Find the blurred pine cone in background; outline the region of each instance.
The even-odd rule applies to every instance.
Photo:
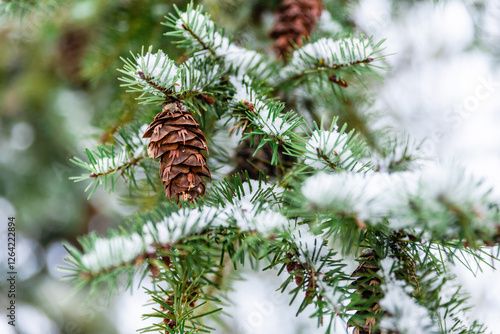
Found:
[[[318,18],[320,17],[323,7],[321,0],[284,0],[278,7],[275,13],[275,21],[274,25],[268,35],[274,39],[273,48],[278,57],[285,59],[288,54],[293,50],[294,45],[303,46],[302,40],[308,38],[316,28]]]

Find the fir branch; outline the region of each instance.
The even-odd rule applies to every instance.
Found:
[[[471,178],[455,167],[450,170],[442,167],[434,170],[429,170],[411,174],[413,178],[407,173],[368,173],[364,175],[357,173],[347,173],[327,174],[323,172],[310,177],[298,185],[297,191],[288,193],[287,197],[291,205],[290,215],[308,212],[308,216],[329,217],[332,221],[341,220],[351,217],[359,228],[365,228],[363,222],[375,228],[390,219],[389,228],[395,231],[403,228],[420,230],[420,236],[430,232],[432,240],[444,242],[455,240],[465,241],[468,246],[475,247],[481,243],[488,243],[497,238],[498,224],[492,222],[497,221],[498,212],[490,207],[489,189],[480,187],[481,183]]]
[[[166,87],[162,87],[157,83],[156,83],[152,77],[148,76],[146,76],[143,72],[139,71],[137,71],[137,73],[142,80],[143,80],[153,88],[162,93],[166,96],[168,96],[168,90]]]
[[[389,131],[381,131],[381,133],[376,135],[381,136],[374,145],[375,149],[368,152],[370,160],[374,166],[375,170],[385,172],[399,172],[411,170],[414,167],[418,166],[417,162],[426,158],[421,151],[424,141],[417,142],[404,133]]]
[[[223,73],[223,69],[211,59],[196,57],[189,58],[179,66],[160,50],[156,53],[152,53],[151,46],[146,54],[142,49],[141,55],[135,55],[133,60],[127,59],[121,59],[125,62],[124,69],[119,69],[125,76],[118,79],[125,83],[120,86],[128,88],[127,92],[135,92],[141,94],[136,98],[144,104],[160,104],[167,99],[192,99],[203,94],[207,96],[212,95],[224,95],[220,82]]]
[[[338,171],[342,170],[361,171],[368,168],[368,164],[362,165],[359,161],[367,149],[365,144],[353,130],[346,134],[347,125],[345,123],[339,131],[336,123],[338,118],[334,118],[329,129],[330,130],[319,130],[318,126],[314,123],[315,129],[307,139],[307,143],[303,147],[297,146],[289,153],[299,158],[299,163],[311,167],[317,170],[321,170]]]
[[[146,156],[142,156],[138,157],[133,157],[130,161],[126,161],[122,163],[120,163],[118,167],[109,169],[98,173],[93,172],[87,177],[92,178],[99,178],[99,177],[108,175],[113,174],[119,171],[123,172],[128,169],[138,165],[138,163],[147,158]],[[103,170],[100,168],[96,169],[99,170]]]
[[[352,67],[373,62],[376,58],[368,58],[356,61],[346,64],[335,64],[329,65],[324,63],[320,60],[317,66],[307,69],[292,75],[286,78],[285,80],[290,82],[293,81],[299,81],[308,75],[312,75],[324,72],[329,73],[335,72],[338,70],[348,67]],[[348,85],[345,80],[337,78],[335,75],[330,75],[329,80],[338,84],[346,88]],[[289,70],[291,74],[293,71]]]
[[[80,285],[91,285],[95,291],[104,281],[112,286],[116,286],[116,278],[123,273],[128,273],[128,287],[133,277],[132,273],[141,270],[145,273],[143,262],[147,261],[150,272],[157,279],[168,282],[170,290],[148,291],[153,295],[153,299],[163,307],[155,313],[147,316],[165,318],[165,321],[152,327],[144,328],[144,333],[159,328],[177,330],[179,325],[186,320],[199,325],[198,318],[220,310],[211,308],[202,310],[203,303],[195,305],[196,299],[217,302],[216,298],[202,291],[203,285],[199,285],[199,293],[194,297],[182,287],[193,284],[198,280],[216,288],[216,279],[212,284],[211,275],[217,273],[226,253],[234,263],[244,262],[245,251],[257,258],[268,255],[263,238],[270,229],[268,217],[255,217],[255,223],[262,221],[261,225],[245,230],[234,224],[230,217],[223,218],[218,210],[205,206],[201,211],[185,209],[157,223],[148,222],[141,228],[137,227],[140,232],[129,231],[111,232],[109,238],[101,238],[94,234],[85,237],[80,240],[85,253],[78,252],[73,248],[69,248],[72,258],[68,260],[74,267],[69,269],[72,273],[70,278]],[[241,207],[244,202],[244,197],[237,203],[230,205],[225,212]],[[166,302],[173,295],[179,304]],[[247,197],[253,197],[260,192],[256,188],[254,194],[246,193]]]
[[[216,55],[215,49],[219,46],[224,37],[217,32],[214,24],[207,15],[202,13],[203,7],[198,5],[195,10],[193,2],[187,5],[186,12],[182,12],[177,6],[174,6],[177,15],[170,14],[166,22],[162,23],[173,30],[164,34],[167,36],[181,37],[183,39],[177,43],[184,48],[195,48],[201,46],[201,49],[209,52],[212,56]]]
[[[205,50],[209,51],[211,55],[215,57],[216,55],[215,51],[209,46],[196,34],[194,32],[184,21],[181,25],[182,28],[186,31],[187,31],[190,36],[198,42],[203,50]]]
[[[349,294],[346,289],[350,280],[344,270],[345,264],[337,258],[337,253],[325,245],[324,235],[313,233],[307,224],[290,227],[283,236],[283,244],[275,244],[281,248],[273,249],[274,258],[268,268],[283,264],[290,276],[279,289],[283,292],[292,281],[297,287],[292,291],[294,300],[299,297],[302,301],[296,314],[303,312],[309,305],[313,305],[316,309],[313,316],[318,318],[318,323],[322,325],[324,317],[332,317],[341,314],[345,315],[346,310],[341,305]]]
[[[110,150],[102,149],[102,148],[98,151],[93,152],[87,149],[86,152],[87,156],[91,163],[89,163],[77,157],[69,160],[75,164],[91,173],[89,174],[83,174],[80,176],[70,177],[70,179],[79,182],[91,179],[93,180],[86,189],[87,192],[93,185],[94,187],[88,198],[90,198],[98,187],[99,185],[103,185],[106,191],[109,182],[111,186],[110,190],[113,191],[116,180],[115,176],[119,171],[122,176],[126,173],[130,174],[131,171],[142,161],[148,157],[144,154],[136,157],[131,157],[129,151],[125,150],[116,156],[112,147]]]
[[[148,215],[148,220],[142,223],[137,231],[121,234],[116,233],[109,238],[98,238],[95,234],[81,240],[85,253],[76,256],[76,261],[80,264],[78,270],[82,275],[95,277],[98,273],[106,273],[120,267],[142,263],[139,259],[148,258],[147,254],[157,254],[191,236],[195,236],[205,231],[216,230],[222,228],[235,228],[243,232],[254,231],[262,237],[266,237],[288,225],[287,219],[278,212],[274,211],[269,203],[263,204],[262,199],[272,195],[273,186],[258,182],[240,183],[234,187],[226,181],[216,189],[222,195],[231,200],[218,202],[222,205],[218,207],[203,206],[199,209],[184,209],[171,215],[160,212],[161,220],[152,223]],[[136,245],[132,248],[128,247],[129,241]]]
[[[300,128],[304,122],[302,118],[292,111],[283,114],[284,103],[276,102],[260,97],[256,91],[252,88],[252,82],[250,78],[245,78],[242,83],[237,77],[231,76],[230,78],[231,82],[235,88],[236,92],[232,99],[233,115],[237,116],[242,122],[233,126],[232,130],[243,124],[244,131],[242,139],[251,138],[253,142],[257,135],[261,137],[257,150],[269,142],[273,151],[271,164],[276,164],[278,155],[278,145],[283,145],[292,144],[297,138],[296,130]]]
[[[394,259],[388,258],[380,260],[380,273],[383,278],[381,288],[384,295],[379,301],[380,307],[389,313],[381,321],[379,325],[382,329],[394,331],[407,334],[414,333],[424,333],[437,331],[437,327],[432,321],[428,310],[423,306],[418,304],[412,296],[408,295],[408,283],[403,280],[397,279],[394,274],[395,269],[394,264]],[[406,270],[406,265],[400,269]]]
[[[133,60],[121,58],[124,63],[124,68],[118,70],[126,75],[118,79],[124,83],[120,86],[128,88],[128,92],[140,93],[138,100],[145,104],[159,104],[164,101],[166,96],[173,95],[181,90],[180,83],[180,73],[179,69],[173,60],[160,50],[156,53],[152,53],[152,48],[151,46],[145,54],[144,47],[140,54],[134,55],[132,52]]]
[[[263,55],[255,51],[246,49],[235,45],[225,36],[223,31],[219,31],[209,17],[202,13],[203,7],[199,6],[195,9],[191,3],[187,8],[185,12],[180,11],[176,6],[177,15],[170,15],[165,25],[174,30],[164,35],[182,38],[182,40],[178,42],[181,47],[201,50],[193,54],[194,57],[204,57],[209,56],[222,63],[228,74],[235,74],[241,78],[245,75],[251,75],[262,80],[265,79],[272,73],[270,64]]]
[[[247,173],[242,174],[244,175],[238,174],[233,175],[230,180],[225,178],[221,181],[212,184],[210,192],[204,199],[208,205],[225,207],[228,205],[234,205],[247,200],[253,207],[258,206],[263,202],[267,202],[278,203],[281,199],[284,189],[281,189],[267,179],[265,175],[259,173],[259,180],[251,180]],[[249,180],[245,182],[242,180]]]
[[[338,166],[324,153],[323,149],[319,148],[316,148],[318,158],[322,159],[333,171],[336,171],[338,168]],[[337,154],[336,154],[334,155],[339,155]]]
[[[173,204],[136,218],[133,226],[117,231],[112,229],[107,238],[92,234],[81,239],[82,252],[68,246],[71,277],[79,286],[89,284],[95,289],[105,282],[114,289],[119,275],[128,274],[128,286],[136,272],[147,275],[146,267],[154,278],[155,288],[148,292],[156,306],[148,316],[162,321],[141,331],[179,333],[213,330],[202,325],[200,318],[220,310],[215,293],[219,288],[224,267],[269,260],[271,267],[281,265],[289,274],[281,290],[294,282],[293,299],[302,299],[298,313],[313,305],[320,325],[325,317],[342,316],[359,328],[369,331],[385,330],[403,333],[432,331],[437,332],[482,330],[480,325],[466,326],[457,315],[465,309],[465,299],[458,290],[448,299],[440,298],[445,283],[436,278],[443,275],[445,262],[437,256],[467,263],[461,256],[467,246],[472,255],[483,244],[493,245],[500,240],[500,206],[491,195],[491,189],[456,166],[438,166],[413,172],[399,172],[415,157],[406,140],[384,143],[378,153],[388,166],[378,168],[392,173],[374,172],[364,158],[367,146],[354,131],[347,132],[347,124],[338,129],[336,117],[328,129],[315,125],[311,130],[300,116],[269,96],[277,89],[306,81],[321,89],[314,81],[329,80],[333,87],[348,87],[348,75],[375,74],[376,62],[382,58],[382,41],[375,45],[372,38],[321,39],[296,50],[287,66],[280,70],[260,53],[237,46],[197,7],[190,3],[185,11],[170,16],[166,25],[173,29],[165,35],[179,37],[178,46],[190,49],[190,59],[177,63],[160,50],[154,54],[151,47],[124,61],[122,82],[129,92],[138,93],[141,103],[163,103],[165,99],[182,100],[200,116],[200,123],[207,131],[207,137],[215,137],[221,128],[213,124],[217,118],[232,116],[236,119],[229,127],[260,149],[269,143],[272,151],[271,164],[278,164],[278,147],[297,160],[282,178],[272,182],[263,176],[258,180],[243,182],[240,175],[211,184],[206,197],[181,209]],[[88,162],[78,158],[71,160],[89,173],[74,180],[93,180],[89,186],[110,183],[113,190],[116,174],[135,184],[134,170],[145,165],[145,145],[137,131],[126,128],[124,138],[117,140],[117,154],[114,146],[103,145],[92,151],[86,150]],[[342,256],[362,253],[358,268],[350,276],[333,248],[339,246]],[[276,77],[259,86],[272,74]],[[418,323],[408,323],[414,317]]]
[[[284,75],[280,82],[282,84],[289,82],[301,81],[306,77],[312,75],[326,73],[330,81],[341,85],[347,87],[347,83],[340,76],[340,70],[346,70],[357,75],[360,71],[371,72],[370,66],[372,62],[381,60],[384,56],[375,56],[382,51],[380,48],[384,40],[374,45],[373,38],[365,39],[362,35],[358,38],[351,37],[345,39],[335,40],[328,38],[323,38],[315,42],[307,44],[294,52],[291,61],[284,69]]]
[[[75,182],[79,182],[91,179],[91,183],[87,186],[86,191],[93,187],[88,199],[92,196],[97,189],[99,185],[103,185],[105,191],[110,183],[110,191],[114,191],[114,186],[118,176],[126,177],[131,180],[130,184],[136,184],[134,176],[135,168],[140,165],[147,158],[146,153],[146,142],[136,133],[137,129],[132,128],[133,135],[124,131],[120,131],[120,136],[113,139],[122,151],[116,153],[114,145],[101,145],[92,151],[86,148],[85,152],[89,162],[87,162],[77,156],[69,160],[89,173],[69,178]]]

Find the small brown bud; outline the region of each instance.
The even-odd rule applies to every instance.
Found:
[[[197,96],[199,98],[204,102],[211,105],[215,104],[216,102],[215,98],[209,95],[205,94],[201,94]]]
[[[170,257],[166,256],[164,256],[163,255],[162,260],[165,264],[167,268],[170,267],[171,263],[171,261]]]
[[[247,101],[245,101],[243,102],[246,107],[252,112],[255,112],[255,109],[253,104]]]
[[[140,255],[135,259],[135,265],[139,265],[143,263],[147,255],[145,254],[147,253],[144,253]]]
[[[295,282],[297,286],[301,285],[304,280],[304,277],[302,273],[297,273],[295,276]]]
[[[347,82],[343,79],[339,78],[335,75],[331,75],[327,78],[332,82],[335,83],[340,86],[344,88],[347,88],[349,86]]]
[[[102,143],[106,143],[112,140],[112,135],[111,137],[110,133],[106,132],[104,133],[103,133],[99,139],[99,142]]]
[[[288,273],[292,273],[294,271],[295,265],[297,263],[293,262],[289,262],[287,263],[286,264],[286,268]]]
[[[154,277],[158,277],[160,273],[160,272],[159,268],[154,264],[150,263],[148,264],[148,268],[150,271],[152,276]]]

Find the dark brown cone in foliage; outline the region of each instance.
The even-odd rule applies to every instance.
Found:
[[[366,309],[357,311],[353,317],[349,320],[348,327],[355,327],[353,333],[360,334],[379,334],[382,332],[376,327],[377,317],[382,311],[378,301],[382,296],[380,289],[381,280],[374,274],[381,268],[375,263],[378,263],[379,258],[375,251],[371,251],[361,256],[360,263],[358,267],[351,276],[358,278],[351,285],[356,287],[356,293],[360,295],[363,300],[373,300],[372,304]]]
[[[251,139],[249,138],[243,140],[236,150],[236,154],[235,158],[236,162],[236,167],[230,174],[240,173],[243,177],[242,171],[247,171],[250,179],[259,179],[259,173],[263,172],[268,176],[278,176],[282,175],[282,171],[271,163],[273,151],[272,147],[267,143],[255,153],[256,147],[258,147],[259,141],[257,138],[252,146],[251,143]],[[284,149],[280,146],[278,149],[278,159],[284,168],[288,168],[293,164],[294,158],[283,153]]]
[[[90,39],[89,33],[86,30],[77,28],[70,28],[65,31],[59,39],[58,44],[57,60],[58,68],[64,77],[74,82],[83,84],[85,83],[81,75],[82,65],[82,61],[89,45]]]
[[[166,316],[167,317],[164,317],[163,321],[166,326],[171,329],[174,329],[177,324],[173,312],[162,305],[161,307],[162,311]],[[167,297],[164,301],[164,303],[170,307],[174,307],[174,293],[171,293],[169,297]],[[167,330],[165,330],[165,333],[167,334],[170,332]]]
[[[279,57],[284,58],[292,50],[294,45],[302,46],[302,38],[307,39],[315,29],[323,8],[322,4],[322,0],[283,0],[275,12],[275,23],[268,35],[275,40],[273,48]]]
[[[177,325],[174,312],[172,312],[175,307],[175,294],[173,291],[164,301],[165,306],[161,304],[161,310],[163,313],[163,322],[168,329],[174,330]],[[185,290],[181,302],[183,304],[187,302],[189,307],[195,308],[200,292],[200,287],[197,285],[195,285],[191,282],[187,282],[186,286],[189,291]],[[165,330],[165,334],[173,333],[167,329]]]
[[[155,159],[160,158],[160,166],[159,170],[166,194],[171,199],[191,201],[206,193],[206,186],[201,177],[212,177],[206,163],[206,159],[200,151],[207,150],[206,139],[198,124],[183,104],[179,101],[163,103],[162,112],[156,115],[143,136],[143,138],[150,138],[148,149],[149,156]]]

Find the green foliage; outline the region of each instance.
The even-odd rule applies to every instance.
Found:
[[[148,165],[146,161],[146,150],[145,143],[137,139],[138,128],[134,127],[128,131],[122,130],[119,131],[120,135],[114,138],[114,144],[106,144],[98,146],[94,151],[85,150],[89,163],[77,157],[71,159],[71,162],[89,172],[77,177],[70,177],[76,182],[84,181],[90,179],[92,180],[85,191],[92,189],[89,199],[101,184],[105,190],[114,191],[115,183],[120,177],[128,181],[131,187],[137,187],[137,181],[135,177],[136,168],[148,169]],[[153,181],[147,177],[148,182],[153,186]],[[118,153],[116,149],[120,150]]]
[[[107,285],[110,291],[116,290],[119,277],[126,276],[126,285],[131,286],[135,275],[151,275],[156,288],[145,292],[151,296],[153,312],[144,316],[161,321],[140,331],[176,333],[212,332],[202,319],[222,310],[223,304],[220,294],[224,289],[225,269],[237,270],[246,264],[255,269],[263,262],[265,269],[276,268],[287,278],[278,289],[283,293],[290,290],[293,300],[300,300],[296,314],[309,310],[329,334],[335,317],[340,316],[354,326],[368,325],[376,330],[388,325],[393,332],[410,333],[399,317],[410,307],[424,317],[422,328],[439,332],[479,332],[483,329],[477,323],[468,327],[459,318],[466,308],[466,299],[458,288],[446,301],[442,296],[445,285],[445,260],[438,258],[444,254],[450,259],[466,245],[476,248],[499,237],[487,219],[498,219],[497,209],[488,197],[489,191],[472,192],[482,186],[458,173],[450,175],[450,183],[434,185],[432,175],[417,175],[409,190],[400,182],[398,172],[409,170],[415,158],[409,138],[379,139],[391,133],[371,131],[363,118],[351,115],[366,131],[359,132],[345,124],[338,130],[336,107],[356,108],[353,102],[360,94],[343,91],[354,77],[366,88],[368,80],[379,79],[384,57],[382,43],[360,35],[315,36],[308,44],[295,50],[287,64],[271,60],[266,55],[236,45],[192,2],[184,12],[177,7],[164,24],[169,30],[165,35],[176,38],[176,46],[186,52],[180,61],[159,49],[155,54],[152,46],[123,60],[121,83],[142,104],[160,105],[170,101],[181,101],[196,118],[210,141],[219,136],[237,136],[239,142],[248,141],[255,155],[268,148],[270,152],[269,166],[282,166],[283,175],[275,178],[259,173],[259,180],[251,180],[248,172],[223,178],[209,184],[206,196],[193,203],[161,203],[162,187],[146,151],[141,132],[127,121],[120,124],[120,137],[115,136],[113,145],[105,144],[86,151],[88,162],[76,157],[71,161],[88,172],[74,181],[91,180],[92,195],[100,185],[112,192],[118,176],[130,183],[130,203],[138,204],[141,192],[153,192],[145,201],[157,198],[148,212],[138,213],[127,228],[112,230],[106,238],[91,234],[80,239],[83,252],[69,246],[72,279],[78,286],[89,285],[95,290]],[[300,89],[311,94],[309,115],[299,108],[294,112],[292,94]],[[388,160],[387,170],[393,174],[383,174],[365,158],[372,155]],[[216,148],[208,166],[229,162],[233,158]],[[354,273],[346,272],[344,258],[356,256],[359,266]],[[395,288],[406,305],[391,303],[390,288]],[[328,120],[317,116],[315,106],[330,107]],[[387,191],[378,188],[388,185],[374,181],[377,177],[390,179]],[[463,196],[455,197],[451,186],[459,185]],[[294,161],[288,166],[281,165],[282,154]],[[308,181],[321,179],[314,189],[307,188]],[[392,195],[386,203],[379,198]]]

